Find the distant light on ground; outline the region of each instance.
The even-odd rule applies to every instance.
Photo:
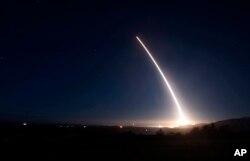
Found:
[[[88,127],[84,125],[83,127],[85,128]]]
[[[120,124],[119,128],[123,128],[122,124],[121,126]]]
[[[169,125],[168,128],[175,128],[179,126],[176,125]]]
[[[25,122],[21,124],[24,126],[27,126],[27,123]]]

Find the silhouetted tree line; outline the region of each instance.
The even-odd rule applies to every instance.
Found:
[[[212,138],[228,138],[232,136],[233,134],[234,133],[230,130],[229,126],[220,126],[218,127],[214,125],[216,124],[208,124],[210,125],[205,125],[202,127],[196,127],[191,130],[187,135],[189,137],[195,137]]]
[[[165,132],[161,129],[159,129],[156,133],[157,136],[163,136],[171,138],[197,138],[216,139],[221,139],[240,138],[245,138],[250,136],[250,131],[243,131],[237,132],[233,131],[230,127],[226,125],[222,126],[214,126],[216,125],[212,123],[212,124],[201,126],[203,127],[195,127],[189,132],[185,134],[183,134],[179,132],[171,132],[169,133]]]

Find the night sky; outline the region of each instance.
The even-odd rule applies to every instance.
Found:
[[[158,121],[170,122],[179,117],[174,103],[162,79],[149,58],[136,39],[136,35],[140,36],[152,53],[160,65],[174,89],[187,116],[191,119],[199,122],[220,120],[250,115],[250,26],[250,4],[213,4],[192,2],[161,3],[153,2],[149,3],[137,2],[118,3],[114,1],[89,3],[83,2],[74,3],[59,1],[47,2],[41,0],[22,3],[10,3],[2,5],[1,15],[0,36],[0,121],[41,122],[55,123],[60,122],[106,124],[130,123],[135,122],[139,124],[153,124]]]

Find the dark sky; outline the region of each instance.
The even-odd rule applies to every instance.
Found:
[[[152,2],[144,3],[143,1],[120,3],[110,1],[88,3],[84,2],[74,3],[59,1],[34,1],[23,3],[11,3],[2,5],[1,15],[0,36],[0,120],[46,122],[82,122],[106,124],[112,124],[137,121],[151,122],[159,120],[166,120],[170,121],[177,118],[178,114],[173,101],[159,74],[146,54],[135,38],[136,35],[140,36],[154,55],[173,87],[185,112],[191,120],[210,121],[250,115],[250,45],[250,5],[245,3],[231,4],[213,4],[192,2],[164,3]]]

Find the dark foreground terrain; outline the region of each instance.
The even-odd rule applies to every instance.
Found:
[[[240,157],[233,157],[235,149],[245,148],[250,152],[250,134],[248,130],[239,131],[232,131],[228,125],[218,126],[216,123],[194,128],[186,134],[169,132],[162,130],[157,130],[156,134],[137,133],[144,128],[136,128],[102,127],[89,126],[85,127],[79,126],[72,127],[68,126],[59,127],[58,125],[2,125],[1,128],[0,140],[1,152],[0,160],[87,160],[166,160],[223,160],[248,160],[250,154]]]

